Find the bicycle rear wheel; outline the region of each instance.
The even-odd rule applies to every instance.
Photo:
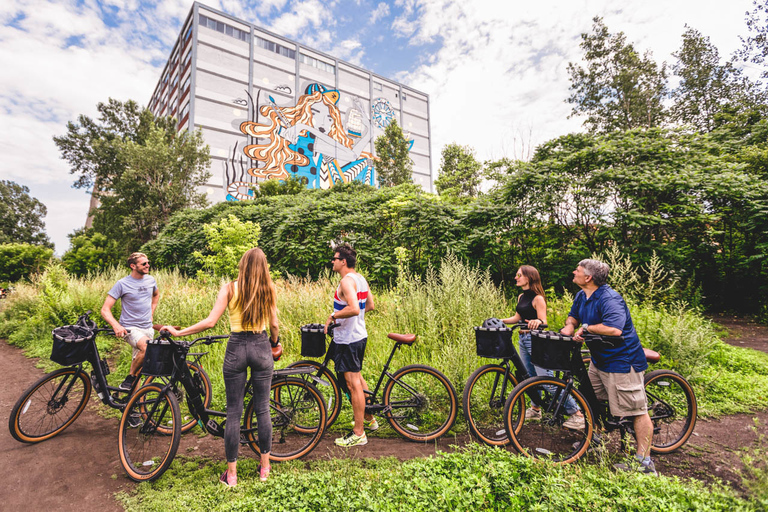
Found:
[[[205,408],[209,408],[212,396],[212,385],[209,377],[203,368],[199,365],[191,361],[186,361],[188,366],[194,383],[201,392],[203,399],[203,404]],[[185,396],[185,390],[180,382],[176,382],[176,390],[174,391],[180,408],[181,426],[181,433],[183,434],[191,430],[197,423],[197,419],[193,413]],[[162,386],[167,385],[171,377],[162,377],[148,376],[144,381],[143,386],[154,382]],[[170,431],[166,431],[164,427],[160,426],[158,428],[165,434],[170,434]]]
[[[171,391],[163,392],[163,387],[158,384],[149,384],[139,389],[130,399],[123,413],[119,426],[118,441],[120,460],[129,478],[138,482],[155,480],[165,472],[172,462],[177,451],[181,435],[180,411],[176,397]]]
[[[510,442],[504,425],[503,412],[505,403],[508,395],[517,384],[514,375],[509,374],[505,380],[505,371],[504,366],[493,364],[480,367],[469,377],[463,391],[462,404],[465,417],[472,434],[484,443],[493,446],[505,446]],[[522,421],[522,416],[516,424],[516,429]]]
[[[75,366],[56,370],[44,376],[35,383],[18,399],[11,412],[9,420],[9,430],[14,439],[21,442],[32,443],[40,442],[54,437],[71,425],[84,410],[91,392],[91,383],[86,373]]]
[[[585,427],[579,431],[562,427],[568,415],[565,410],[566,396],[566,383],[556,378],[541,376],[527,379],[516,386],[507,400],[504,411],[505,424],[512,444],[518,452],[528,457],[545,459],[558,463],[567,463],[575,461],[586,452],[592,437],[594,424],[591,410],[584,396],[576,388],[571,388],[569,395],[574,400],[585,416]],[[509,429],[521,416],[525,419],[525,409],[532,404],[540,407],[541,418],[526,418],[518,430]]]
[[[670,370],[656,370],[645,374],[645,389],[648,402],[648,411],[654,426],[654,430],[651,449],[655,453],[669,453],[681,447],[689,438],[693,432],[697,416],[697,402],[693,391],[689,383],[679,374]]]
[[[272,427],[272,435],[270,459],[280,461],[297,459],[311,452],[318,445],[326,427],[326,410],[323,396],[314,385],[295,377],[286,377],[272,382],[270,393],[270,412]],[[258,424],[256,412],[256,397],[254,397],[247,406],[245,419],[246,439],[254,453],[260,453],[258,442]]]
[[[329,383],[325,385],[316,382],[312,382],[317,388],[319,392],[323,395],[328,417],[325,428],[329,428],[336,420],[340,412],[342,404],[341,392],[336,378],[332,372],[326,368],[321,370],[321,364],[316,361],[310,360],[301,360],[289,365],[288,368],[309,366],[317,369],[318,371],[315,376]]]
[[[458,402],[455,390],[449,380],[439,370],[423,365],[409,365],[397,370],[387,383],[383,391],[383,402],[386,407],[386,418],[394,430],[408,439],[416,441],[429,441],[444,435],[453,425],[457,416]]]

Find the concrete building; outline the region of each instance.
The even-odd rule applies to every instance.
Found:
[[[373,168],[374,142],[391,120],[396,119],[411,144],[410,154],[414,164],[413,182],[433,192],[428,95],[260,28],[195,1],[149,103],[150,110],[157,116],[172,116],[179,120],[178,130],[200,128],[211,150],[213,175],[206,189],[212,201],[249,199],[251,183],[274,178],[305,177],[310,188],[328,188],[337,182],[356,180],[376,185],[375,172]]]

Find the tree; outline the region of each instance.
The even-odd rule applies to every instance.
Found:
[[[586,69],[575,63],[569,63],[568,70],[570,77],[572,94],[566,101],[574,105],[571,116],[586,115],[585,126],[592,132],[606,132],[660,126],[665,114],[662,101],[666,93],[666,63],[658,67],[648,51],[641,57],[631,44],[626,42],[625,33],[610,34],[601,17],[594,17],[592,33],[583,33],[580,46],[585,53]]]
[[[62,264],[70,274],[82,276],[113,266],[119,265],[124,255],[117,241],[109,238],[102,234],[91,230],[77,230],[69,236],[71,243],[69,250],[62,257]]]
[[[441,164],[438,178],[434,181],[438,194],[450,197],[476,197],[480,192],[479,187],[481,179],[482,164],[475,159],[474,150],[468,146],[461,146],[455,143],[450,143],[443,148]]]
[[[74,185],[77,188],[91,187],[100,204],[92,213],[94,230],[118,241],[123,249],[132,250],[154,237],[173,212],[188,206],[200,206],[206,203],[204,195],[198,193],[196,187],[204,184],[209,176],[207,168],[210,159],[208,149],[203,143],[201,133],[175,132],[176,122],[171,118],[156,118],[146,109],[140,109],[134,101],[121,102],[111,99],[107,104],[98,103],[100,117],[98,122],[82,115],[78,117],[78,123],[68,122],[66,135],[53,138],[63,157],[71,166],[70,172],[79,176]]]
[[[47,235],[44,231],[44,218],[47,212],[46,207],[38,200],[29,195],[29,188],[11,181],[0,180],[0,243],[23,243],[53,247]]]
[[[379,185],[383,187],[389,187],[411,182],[412,176],[413,163],[409,155],[410,143],[406,140],[402,130],[394,119],[385,128],[384,134],[375,139],[375,149],[378,160],[375,164]]]
[[[238,263],[244,253],[248,250],[257,246],[261,230],[259,225],[249,221],[242,222],[239,218],[230,213],[227,218],[203,226],[207,242],[206,247],[209,253],[204,255],[199,251],[193,252],[193,257],[202,262],[203,268],[215,277],[224,277],[230,279],[236,279],[238,272]],[[199,271],[198,276],[204,276],[205,272]]]
[[[761,76],[763,78],[768,78],[768,39],[768,0],[753,0],[754,10],[751,12],[746,13],[746,23],[750,34],[747,38],[740,37],[743,47],[735,52],[735,56],[744,62],[749,62],[764,66]]]
[[[40,272],[51,260],[53,256],[53,249],[48,247],[22,243],[9,243],[7,244],[0,244],[0,282],[14,282],[24,278],[28,278],[32,273]]]

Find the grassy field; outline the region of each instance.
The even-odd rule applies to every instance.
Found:
[[[157,510],[170,508],[237,510],[321,510],[534,510],[585,509],[626,510],[710,510],[761,509],[757,504],[738,500],[727,490],[664,478],[625,477],[599,465],[579,464],[565,469],[534,463],[497,451],[472,446],[459,453],[401,463],[393,460],[298,462],[276,466],[275,477],[265,487],[255,483],[255,466],[251,460],[243,459],[241,485],[234,493],[224,495],[214,476],[223,469],[223,463],[179,458],[158,484],[143,484],[121,498],[128,509]],[[414,332],[420,336],[415,346],[400,351],[393,362],[394,368],[414,363],[430,364],[448,375],[460,395],[467,377],[475,368],[490,361],[476,357],[473,328],[486,318],[510,316],[513,307],[485,273],[450,259],[423,281],[404,275],[389,288],[375,290],[377,311],[366,316],[369,338],[364,375],[371,380],[377,375],[392,347],[387,332]],[[700,415],[711,417],[768,408],[768,355],[727,345],[719,339],[716,326],[695,312],[680,305],[629,304],[643,345],[661,352],[664,358],[655,366],[677,370],[690,380],[697,394]],[[39,360],[39,365],[50,370],[57,366],[49,360],[52,328],[74,322],[88,308],[97,315],[108,289],[126,273],[120,269],[76,280],[55,266],[29,284],[19,284],[0,312],[0,336]],[[300,359],[300,325],[325,321],[331,309],[331,298],[338,279],[327,274],[314,281],[291,279],[278,281],[279,317],[285,353],[278,367]],[[187,279],[175,272],[158,271],[154,274],[162,291],[155,322],[187,326],[207,316],[220,284]],[[98,338],[99,349],[111,362],[110,382],[116,384],[126,375],[130,360],[130,348],[120,340],[105,336]],[[224,407],[224,389],[221,369],[225,346],[213,345],[203,361],[214,385],[214,407]],[[562,326],[571,304],[571,296],[549,297],[549,323],[553,330]],[[226,334],[229,326],[225,316],[210,333]],[[346,402],[338,425],[346,424],[352,413]],[[453,428],[456,433],[467,431],[461,415]]]

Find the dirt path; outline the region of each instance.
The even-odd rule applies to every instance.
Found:
[[[0,374],[5,377],[0,391],[0,476],[1,508],[7,510],[123,510],[114,497],[116,491],[132,489],[135,484],[126,477],[117,455],[117,420],[104,418],[96,412],[101,405],[93,398],[86,410],[76,422],[60,436],[40,444],[26,445],[17,442],[9,434],[7,428],[10,411],[21,392],[44,374],[20,350],[0,340]],[[729,416],[716,421],[699,420],[692,438],[680,452],[655,459],[661,474],[695,478],[710,482],[720,478],[742,492],[736,468],[741,466],[737,451],[757,440],[752,427],[754,417],[759,419],[761,433],[768,435],[768,411],[754,414]],[[370,438],[367,446],[346,451],[333,445],[334,434],[326,435],[318,448],[310,455],[311,459],[326,458],[395,456],[402,460],[434,454],[436,450],[449,451],[453,445],[464,445],[469,440],[466,436],[441,440],[437,443],[425,445],[411,443],[398,438]],[[718,317],[714,320],[729,329],[729,343],[768,352],[768,328],[730,317]],[[201,455],[216,460],[223,460],[223,441],[209,436],[186,435],[177,453]],[[246,447],[240,454],[246,457],[254,456]]]

